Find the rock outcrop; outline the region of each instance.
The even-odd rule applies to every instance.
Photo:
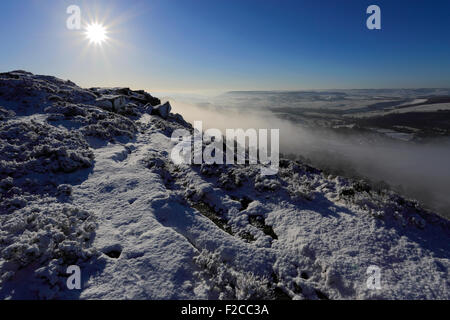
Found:
[[[176,129],[194,130],[180,115],[171,113],[171,106],[143,91],[134,91],[127,88],[100,88],[82,89],[71,82],[21,71],[0,73],[0,299],[346,299],[449,299],[448,271],[450,267],[450,225],[448,221],[422,208],[417,202],[404,199],[390,190],[373,190],[365,183],[327,174],[302,163],[281,158],[278,175],[262,176],[258,165],[175,165],[170,156],[175,144],[170,135]],[[68,290],[66,270],[72,264],[81,268],[83,282],[81,290]],[[367,285],[367,269],[374,265],[381,269],[381,289],[371,290]]]

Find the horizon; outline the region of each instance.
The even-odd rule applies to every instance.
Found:
[[[250,89],[244,90],[214,90],[200,91],[202,90],[194,91],[157,91],[146,88],[136,87],[131,87],[132,90],[144,90],[149,93],[166,94],[171,94],[207,96],[234,93],[283,93],[310,92],[355,91],[388,91],[411,90],[411,91],[418,90],[428,90],[435,89],[450,90],[450,86],[446,87],[409,87],[373,88],[321,88],[299,89],[276,89],[254,90]],[[20,71],[29,72],[35,75],[52,76],[56,75],[34,73],[36,72],[29,71],[31,70],[16,69],[14,70],[0,70],[0,73],[7,73]],[[111,88],[130,87],[128,86],[97,86],[87,86],[83,88]],[[77,82],[69,78],[66,78],[55,76],[62,80],[75,82],[74,83],[82,88]]]
[[[0,69],[5,71],[17,69],[27,70],[35,74],[51,74],[74,82],[83,87],[111,87],[130,86],[151,92],[202,93],[240,91],[284,91],[447,88],[450,83],[450,43],[444,41],[450,29],[445,19],[450,7],[448,1],[438,1],[433,4],[403,1],[350,1],[337,5],[329,0],[316,4],[311,1],[260,2],[255,0],[239,1],[120,1],[38,1],[28,0],[19,2],[5,1],[0,4],[0,27],[6,50],[0,51]],[[104,43],[97,45],[87,40],[82,31],[66,29],[66,21],[70,15],[66,11],[71,4],[80,7],[83,27],[96,22],[105,27],[107,37]],[[367,7],[375,2],[381,9],[381,30],[370,30],[366,27]]]

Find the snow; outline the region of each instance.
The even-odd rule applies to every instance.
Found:
[[[413,105],[418,104],[423,104],[429,100],[427,99],[414,99],[410,101],[408,101],[406,102],[398,105],[397,107]]]
[[[414,138],[414,134],[410,133],[399,132],[394,130],[389,129],[377,128],[370,128],[370,130],[383,134],[392,138],[395,139],[403,141],[409,141],[413,139]]]
[[[385,114],[395,113],[399,113],[418,112],[433,112],[450,110],[450,103],[436,103],[434,104],[428,104],[420,105],[416,106],[406,107],[392,111],[391,111]]]
[[[446,299],[450,298],[448,270],[450,266],[449,221],[421,208],[417,202],[404,199],[389,190],[373,190],[362,182],[328,175],[299,162],[281,159],[278,175],[262,177],[258,165],[175,165],[169,157],[175,143],[170,134],[177,129],[193,130],[180,115],[171,114],[168,106],[163,113],[158,101],[147,93],[122,88],[82,89],[70,82],[23,72],[0,74],[0,147],[0,210],[0,297],[7,299],[261,299]],[[68,290],[65,284],[67,267],[73,264],[80,266],[82,274],[82,290]],[[375,265],[381,269],[381,290],[367,289],[367,267]],[[120,95],[120,107],[111,108],[98,101],[110,101]]]
[[[164,104],[153,107],[152,112],[153,110],[158,114],[162,117],[162,118],[167,119],[171,110],[171,106],[169,102],[164,103]]]

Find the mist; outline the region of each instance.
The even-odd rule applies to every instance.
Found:
[[[310,164],[325,171],[349,177],[359,177],[367,179],[374,184],[386,183],[393,189],[408,198],[419,200],[426,207],[446,217],[450,217],[450,200],[448,196],[450,188],[450,138],[440,139],[424,144],[390,140],[376,141],[360,135],[343,135],[324,128],[311,128],[278,118],[275,114],[268,110],[253,108],[246,108],[230,106],[224,107],[205,102],[186,103],[176,99],[169,99],[175,112],[182,114],[186,121],[192,123],[199,120],[203,121],[203,129],[216,128],[223,132],[227,129],[247,128],[262,129],[280,129],[280,152],[304,159]]]

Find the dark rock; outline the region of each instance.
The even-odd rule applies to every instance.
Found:
[[[153,110],[152,114],[155,114],[161,116],[163,119],[167,119],[169,115],[171,110],[171,106],[169,102],[166,102],[166,103],[158,105],[153,108]]]

